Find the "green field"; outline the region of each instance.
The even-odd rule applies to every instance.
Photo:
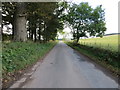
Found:
[[[91,46],[105,49],[113,51],[118,51],[118,46],[120,46],[118,43],[118,38],[120,35],[112,35],[108,36],[105,36],[102,38],[99,37],[95,38],[81,39],[80,39],[79,43],[83,45]]]

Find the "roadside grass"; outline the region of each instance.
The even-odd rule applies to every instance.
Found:
[[[118,37],[120,37],[120,35],[111,35],[109,36],[104,36],[103,38],[97,37],[99,38],[92,38],[84,39],[80,39],[79,43],[82,45],[91,46],[104,49],[113,51],[117,52],[119,47],[120,47],[119,40],[118,42]]]
[[[25,68],[33,64],[39,60],[43,57],[44,57],[46,53],[52,49],[56,44],[58,42],[51,42],[53,41],[46,43],[42,43],[26,42],[3,42],[2,47],[2,78],[4,79],[3,82],[4,83],[5,83],[11,79],[12,78],[10,78],[12,74],[13,76],[15,72],[16,74],[16,72],[24,70]]]
[[[118,57],[120,54],[120,53],[116,52],[112,52],[112,51],[99,48],[87,46],[85,45],[75,44],[72,42],[65,42],[66,44],[75,49],[79,52],[82,53],[82,54],[87,56],[97,63],[110,70],[112,73],[118,77],[120,74],[120,61]]]

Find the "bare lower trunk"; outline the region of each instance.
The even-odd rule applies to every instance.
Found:
[[[76,43],[78,43],[80,36],[79,38],[79,33],[77,28],[77,39]]]
[[[2,41],[2,28],[3,30],[2,25],[2,10],[0,10],[0,16],[1,14],[0,19],[0,26],[1,24],[0,29],[0,41]],[[2,6],[2,3],[0,1],[0,6]],[[0,44],[1,46],[1,42]]]
[[[37,40],[36,29],[34,31],[34,40],[36,43]]]
[[[16,10],[13,16],[12,27],[12,40],[14,40],[15,31],[16,27],[15,29],[16,19]]]
[[[17,3],[16,16],[16,18],[14,24],[15,29],[14,30],[14,41],[23,41],[23,42],[27,40],[27,33],[26,24],[25,11],[25,3],[21,2],[23,3],[18,2],[20,3]]]
[[[79,41],[79,38],[78,37],[76,43],[80,42]]]
[[[33,41],[33,28],[31,27],[31,23],[29,26],[29,39]]]
[[[40,24],[42,23],[39,23],[39,40],[41,43],[41,27]]]

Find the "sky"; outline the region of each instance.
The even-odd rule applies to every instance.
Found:
[[[88,2],[89,4],[90,5],[94,8],[99,5],[102,5],[103,7],[104,10],[105,8],[105,17],[107,32],[106,30],[105,34],[116,33],[118,33],[118,3],[120,0],[66,0],[69,2],[73,2],[77,4],[78,4],[82,2]],[[63,30],[66,32],[70,32],[70,30],[68,27]]]
[[[94,8],[99,5],[102,5],[103,9],[105,9],[105,18],[107,31],[104,33],[108,34],[113,33],[118,33],[118,3],[120,0],[67,0],[68,2],[72,2],[71,1],[76,3],[77,4],[81,3],[82,2],[88,2],[89,4],[90,5]],[[70,32],[70,29],[69,28],[65,28],[64,31],[69,32]]]

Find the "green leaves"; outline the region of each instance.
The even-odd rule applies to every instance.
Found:
[[[60,30],[63,29],[63,23],[61,22],[61,18],[60,14],[61,15],[64,8],[62,7],[63,5],[63,3],[59,3],[59,4],[55,2],[54,3],[52,2],[53,3],[49,2],[45,3],[46,2],[42,2],[38,3],[29,3],[28,8],[28,22],[29,20],[28,26],[28,30],[30,33],[30,37],[33,41],[33,35],[36,35],[34,36],[35,38],[35,42],[37,38],[37,33],[39,36],[39,40],[42,41],[42,40],[44,41],[55,40],[56,34],[57,36],[57,32],[60,28]]]
[[[17,41],[26,41],[27,39],[27,37],[25,36],[28,36],[28,38],[35,41],[39,40],[41,43],[42,41],[46,42],[50,40],[55,40],[57,33],[57,32],[60,28],[61,31],[63,28],[63,23],[61,18],[62,16],[62,12],[63,12],[66,7],[67,9],[67,3],[65,2],[57,3],[59,2],[37,2],[39,3],[33,2],[25,2],[21,4],[19,3],[21,2],[15,2],[17,3],[11,2],[6,2],[2,3],[2,17],[3,21],[2,23],[3,25],[10,24],[12,25],[12,29],[11,30],[13,31],[12,35],[11,35],[8,37],[10,41],[10,36],[12,36],[11,39],[13,39],[13,34],[14,36],[14,40]],[[22,28],[25,26],[23,25],[27,25],[27,32],[25,28],[20,32],[23,32],[23,33],[22,36],[19,32],[17,33],[18,30],[21,30],[21,26],[15,26],[20,24],[19,23],[23,20],[16,20],[19,18],[18,15],[18,14],[25,17],[22,23],[19,25],[23,24]],[[27,24],[24,24],[26,22],[26,20],[25,19],[27,19],[27,20]],[[19,35],[20,38],[21,36],[21,39],[17,37]],[[27,33],[28,31],[29,35],[26,35]],[[23,7],[24,5],[24,9],[22,9]],[[20,29],[18,28],[16,27],[20,27]],[[7,39],[6,37],[5,40]],[[22,31],[26,31],[24,32]],[[7,34],[6,36],[8,36]],[[24,34],[24,38],[23,36]],[[24,40],[21,40],[22,39]]]
[[[55,42],[51,42],[43,44],[37,43],[33,43],[29,42],[25,43],[19,42],[15,42],[13,43],[14,42],[7,44],[3,44],[2,57],[2,63],[3,71],[6,73],[11,72],[15,72],[13,71],[24,69],[26,66],[31,64],[37,60],[41,57],[49,50],[55,45]]]
[[[81,3],[77,5],[78,4],[73,4],[70,6],[69,7],[69,8],[66,20],[71,25],[73,29],[73,37],[78,40],[76,41],[78,42],[80,37],[87,37],[87,35],[92,36],[101,36],[101,38],[106,30],[105,24],[104,20],[105,20],[104,16],[105,16],[104,10],[103,10],[101,5],[96,7],[94,10],[87,2],[83,2]]]

